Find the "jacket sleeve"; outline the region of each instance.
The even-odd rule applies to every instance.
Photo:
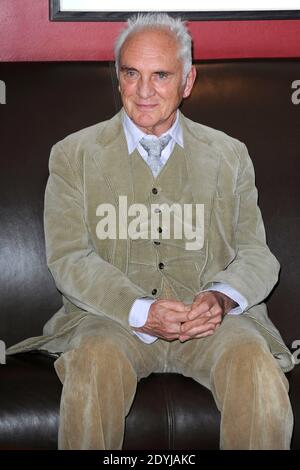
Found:
[[[214,282],[221,282],[229,285],[243,295],[247,301],[248,305],[247,310],[253,306],[262,302],[269,294],[278,280],[278,275],[280,266],[278,262],[267,246],[264,226],[260,210],[257,203],[258,196],[255,181],[254,168],[246,147],[243,143],[238,141],[240,161],[240,166],[238,175],[236,188],[237,214],[235,231],[236,255],[234,259],[226,268],[215,275],[204,288],[208,289]]]
[[[99,256],[94,249],[89,238],[88,228],[85,221],[84,196],[79,171],[73,169],[61,143],[57,143],[52,149],[49,164],[50,173],[45,194],[45,201],[44,220],[47,262],[58,289],[67,299],[80,308],[93,314],[106,315],[128,327],[128,315],[134,301],[147,295],[140,287],[131,282],[129,278],[119,269]]]

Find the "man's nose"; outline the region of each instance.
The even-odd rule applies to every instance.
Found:
[[[140,98],[146,99],[151,97],[155,94],[155,90],[152,84],[150,79],[141,77],[138,83],[137,89],[137,93]]]

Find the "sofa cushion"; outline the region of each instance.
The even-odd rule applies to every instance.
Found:
[[[58,416],[61,391],[61,384],[53,368],[53,358],[33,352],[6,357],[8,362],[0,367],[0,449],[57,449],[57,442]]]
[[[124,445],[124,450],[179,449],[217,449],[219,437],[219,415],[210,392],[191,379],[170,373],[166,374],[153,374],[149,377],[140,381],[134,403],[127,418]],[[61,385],[53,366],[54,358],[36,351],[7,357],[7,364],[0,366],[0,449],[57,449],[58,418],[61,389]]]

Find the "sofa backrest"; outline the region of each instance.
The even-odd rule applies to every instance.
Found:
[[[41,334],[43,325],[61,305],[61,299],[46,265],[43,229],[43,201],[48,172],[48,161],[51,145],[70,133],[111,117],[121,106],[113,64],[105,63],[0,63],[0,79],[6,83],[6,104],[0,106],[1,161],[0,180],[0,338],[6,342],[7,346],[27,337]],[[269,246],[282,265],[280,282],[268,300],[270,316],[281,332],[286,342],[290,344],[296,339],[300,324],[300,298],[298,291],[300,276],[300,211],[297,204],[300,199],[299,169],[300,107],[296,81],[300,79],[300,60],[256,60],[205,62],[197,63],[198,77],[192,96],[184,102],[182,110],[188,117],[209,126],[222,130],[246,143],[255,166],[260,205],[265,223]]]

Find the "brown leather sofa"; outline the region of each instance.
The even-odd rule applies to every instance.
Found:
[[[1,63],[0,68],[0,79],[6,82],[7,104],[0,107],[1,164],[0,179],[0,338],[8,346],[27,337],[41,334],[43,324],[59,307],[61,301],[45,262],[42,214],[44,191],[48,173],[48,158],[51,145],[71,132],[111,117],[121,107],[112,65],[107,63]],[[300,268],[300,214],[299,210],[300,190],[299,178],[300,166],[299,150],[300,106],[292,102],[292,83],[300,77],[300,60],[253,60],[198,63],[198,79],[193,95],[183,106],[183,112],[192,119],[222,130],[246,143],[254,163],[260,197],[259,202],[263,213],[270,247],[282,264],[281,281],[268,300],[270,316],[281,331],[286,343],[292,347],[296,339],[300,340],[300,298],[299,294]],[[175,374],[155,374],[139,383],[137,395],[127,420],[124,449],[218,449],[220,415],[209,392],[192,380]],[[7,365],[0,365],[0,449],[55,449],[57,445],[57,431],[61,385],[53,369],[54,358],[35,352],[7,357]],[[300,449],[300,403],[297,399],[300,389],[300,366],[288,374],[295,417],[293,448]]]

